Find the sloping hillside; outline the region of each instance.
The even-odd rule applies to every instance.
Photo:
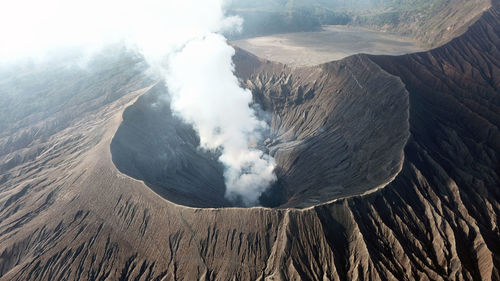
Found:
[[[119,62],[110,62],[104,72],[98,72],[89,77],[115,77],[92,85],[110,86],[114,98],[84,98],[78,104],[82,111],[70,112],[68,122],[58,123],[59,115],[36,116],[37,123],[17,121],[23,129],[19,136],[2,136],[1,142],[12,149],[0,155],[0,280],[500,280],[500,232],[498,225],[500,210],[500,135],[499,131],[500,13],[494,7],[484,14],[465,34],[436,50],[404,56],[357,56],[309,69],[319,72],[330,71],[331,79],[339,84],[339,93],[333,90],[321,94],[320,83],[314,89],[318,96],[335,97],[345,90],[348,95],[361,95],[359,89],[374,83],[357,65],[363,64],[370,68],[377,84],[393,86],[399,92],[393,93],[387,88],[387,95],[373,94],[378,98],[390,97],[388,107],[402,114],[398,108],[405,107],[409,118],[407,125],[408,140],[404,148],[401,170],[385,188],[366,196],[348,198],[305,209],[228,208],[216,209],[190,208],[174,204],[157,195],[145,183],[121,173],[112,162],[111,143],[121,124],[124,110],[150,91],[156,83],[145,79],[141,71],[129,73],[141,62],[127,62],[125,69]],[[302,118],[293,118],[294,107],[307,105],[307,91],[289,91],[287,81],[293,84],[304,80],[270,79],[274,76],[286,78],[290,71],[282,65],[259,60],[240,53],[237,71],[247,85],[253,85],[256,99],[266,107],[286,116],[281,123],[300,128]],[[328,155],[306,155],[307,165],[313,167],[323,162]],[[63,88],[52,88],[55,95],[63,95]],[[363,127],[353,127],[352,135],[363,131]],[[65,88],[79,94],[79,86]],[[343,117],[331,116],[336,124]],[[46,124],[51,124],[51,130],[42,130]],[[377,118],[386,112],[373,112]],[[343,101],[337,111],[348,105]],[[385,132],[374,126],[373,132]],[[44,138],[35,138],[43,132]]]

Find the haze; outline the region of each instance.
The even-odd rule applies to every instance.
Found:
[[[261,133],[268,125],[256,119],[254,111],[250,106],[252,102],[251,93],[240,88],[238,80],[234,75],[232,59],[234,51],[219,33],[237,32],[241,27],[241,19],[235,16],[225,17],[224,1],[206,1],[202,0],[172,1],[149,0],[145,1],[72,1],[50,0],[42,3],[35,1],[21,1],[6,5],[0,15],[0,35],[7,42],[0,47],[0,56],[5,62],[27,57],[39,59],[68,48],[76,48],[91,54],[104,46],[118,42],[141,54],[152,68],[156,76],[163,77],[172,99],[173,111],[198,131],[203,148],[221,151],[220,159],[225,167],[227,197],[251,205],[256,204],[259,196],[275,179],[273,172],[275,160],[250,146],[260,141]],[[199,67],[200,71],[190,71]]]

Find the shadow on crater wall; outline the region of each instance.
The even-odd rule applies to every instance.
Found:
[[[222,207],[241,206],[241,202],[231,202],[224,198],[225,188],[222,165],[218,160],[217,152],[199,148],[199,137],[191,125],[185,123],[178,117],[172,114],[169,103],[165,94],[167,90],[161,82],[147,93],[139,98],[136,103],[125,110],[123,120],[111,144],[111,150],[114,163],[121,172],[137,179],[142,180],[157,193],[168,200],[178,204],[194,207]],[[262,197],[262,205],[272,207],[280,205],[283,201],[281,190],[278,186],[270,187],[270,192]]]
[[[199,148],[199,138],[193,128],[172,114],[168,101],[163,96],[167,89],[160,83],[146,94],[140,97],[135,104],[126,109],[123,116],[123,121],[110,145],[114,163],[121,172],[143,181],[156,192],[163,197],[175,203],[196,207],[223,207],[232,205],[224,197],[225,190],[222,165],[217,161],[217,155]]]

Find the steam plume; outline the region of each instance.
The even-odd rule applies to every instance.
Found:
[[[220,32],[238,30],[241,25],[241,18],[224,16],[224,0],[109,0],[105,1],[95,0],[17,0],[2,4],[0,11],[0,35],[3,40],[0,46],[0,62],[27,56],[43,56],[48,52],[70,47],[75,47],[93,50],[111,43],[124,42],[131,48],[142,53],[154,70],[164,76],[171,96],[172,110],[193,125],[199,133],[202,147],[209,149],[220,149],[221,155],[219,159],[225,166],[226,196],[230,199],[240,199],[247,205],[255,204],[263,191],[275,180],[273,159],[251,145],[259,140],[261,131],[266,130],[266,124],[256,118],[255,113],[251,107],[251,93],[239,86],[232,62],[234,52]]]
[[[167,77],[167,84],[172,94],[172,108],[188,121],[193,124],[199,133],[202,146],[212,149],[222,147],[222,154],[220,160],[226,168],[225,175],[227,192],[226,196],[233,200],[235,196],[241,195],[246,204],[252,204],[256,202],[259,196],[275,178],[273,173],[274,165],[273,159],[256,149],[249,148],[249,144],[266,127],[266,123],[257,119],[253,110],[249,106],[252,100],[250,91],[240,88],[237,79],[233,74],[233,67],[231,59],[234,54],[234,49],[228,45],[222,36],[214,34],[207,34],[206,36],[192,40],[171,60]]]

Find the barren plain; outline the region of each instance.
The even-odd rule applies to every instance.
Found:
[[[322,31],[289,33],[280,34],[258,37],[248,38],[232,42],[233,44],[262,58],[286,64],[292,66],[311,66],[342,59],[348,56],[360,53],[378,55],[401,55],[425,50],[416,41],[392,33],[370,30],[365,28],[345,26],[324,26]]]

